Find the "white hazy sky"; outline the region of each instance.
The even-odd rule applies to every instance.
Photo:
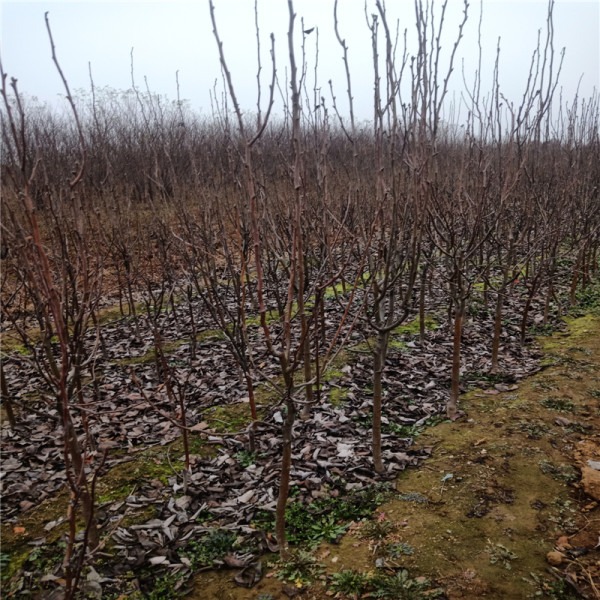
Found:
[[[209,91],[221,77],[216,46],[212,33],[207,0],[131,1],[87,0],[52,2],[1,0],[1,54],[5,73],[18,79],[20,90],[46,101],[55,101],[64,90],[51,61],[49,41],[45,29],[44,12],[48,11],[60,62],[72,89],[89,88],[88,62],[91,66],[96,87],[131,88],[130,51],[133,46],[136,84],[143,89],[145,76],[152,91],[176,99],[175,71],[179,71],[181,97],[190,100],[193,108],[206,114],[210,113]],[[497,39],[501,36],[500,82],[507,98],[518,101],[523,92],[539,28],[544,35],[547,4],[544,0],[483,0],[483,73],[488,82],[493,68]],[[566,46],[566,54],[561,79],[564,98],[572,101],[579,83],[580,95],[587,96],[600,87],[600,0],[557,0],[554,11],[555,45],[557,53]],[[250,111],[255,107],[257,58],[254,22],[254,2],[250,0],[214,0],[220,34],[243,108]],[[317,27],[319,47],[319,86],[330,105],[328,80],[332,79],[337,99],[343,103],[346,88],[341,49],[335,39],[333,27],[333,0],[296,0],[294,4],[298,17],[296,41],[300,44],[300,18],[304,19],[305,28]],[[357,112],[361,119],[371,116],[373,80],[369,32],[366,25],[363,0],[340,0],[338,8],[341,34],[348,42]],[[277,68],[283,87],[287,64],[287,2],[283,0],[258,0],[264,80],[269,78],[269,33],[274,32],[277,43]],[[477,32],[480,9],[479,0],[472,0],[464,38],[459,49],[451,88],[462,90],[461,64],[463,60],[469,82],[477,66]],[[387,0],[388,23],[408,29],[409,55],[414,53],[414,0]],[[445,27],[445,50],[450,48],[463,8],[462,0],[450,0]],[[317,31],[306,37],[309,68],[308,87],[314,87],[313,60]],[[375,12],[374,1],[367,0],[368,13]],[[435,6],[439,13],[441,1],[437,0]]]

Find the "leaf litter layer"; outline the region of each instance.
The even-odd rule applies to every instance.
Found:
[[[428,428],[418,437],[415,448],[433,448],[432,456],[414,469],[405,470],[396,480],[397,495],[375,511],[376,523],[390,525],[381,528],[383,537],[367,538],[364,523],[354,524],[338,544],[323,543],[312,553],[321,568],[310,586],[282,582],[271,576],[286,567],[275,562],[267,563],[269,573],[251,592],[233,585],[231,571],[220,571],[198,575],[191,599],[292,598],[294,587],[306,599],[373,597],[475,599],[486,598],[495,600],[541,598],[561,599],[596,598],[600,576],[600,477],[581,480],[581,471],[600,459],[600,320],[597,316],[569,320],[569,329],[540,340],[548,365],[537,374],[522,380],[514,390],[502,391],[502,384],[465,393],[460,404],[467,414],[464,420]],[[398,596],[379,596],[369,581],[381,574],[397,576],[406,571],[415,587],[405,586]],[[544,406],[549,388],[553,394],[570,398],[574,407],[569,414]],[[355,595],[338,591],[343,578],[353,582]],[[580,357],[573,368],[572,356]]]
[[[162,575],[176,578],[176,589],[199,564],[187,558],[189,544],[197,544],[217,529],[234,532],[237,549],[258,554],[270,548],[268,527],[261,528],[259,512],[273,512],[279,465],[279,423],[282,418],[282,408],[263,401],[257,451],[249,458],[242,435],[224,435],[217,430],[235,414],[241,415],[237,425],[244,426],[245,392],[223,340],[200,339],[196,361],[189,359],[189,343],[178,343],[186,327],[186,313],[174,311],[161,315],[163,331],[171,332],[166,343],[173,343],[169,359],[182,377],[189,375],[188,423],[196,423],[191,473],[184,474],[178,428],[150,407],[132,383],[122,358],[143,357],[151,350],[151,342],[135,343],[131,321],[125,320],[103,327],[107,355],[97,364],[96,400],[101,406],[93,422],[101,442],[111,449],[107,463],[108,473],[98,480],[102,503],[99,516],[105,533],[110,533],[106,556],[96,568],[108,580],[104,586],[105,596],[122,591],[122,579],[129,580],[134,591]],[[5,364],[12,385],[29,410],[22,412],[23,422],[15,433],[3,429],[3,555],[15,560],[8,572],[17,582],[28,544],[41,547],[60,538],[49,533],[59,526],[65,508],[51,498],[64,486],[60,448],[55,442],[56,424],[44,417],[48,410],[42,399],[26,396],[44,389],[18,352]],[[324,402],[315,409],[310,420],[298,422],[295,433],[293,484],[297,495],[294,501],[305,505],[318,499],[339,496],[340,489],[367,486],[376,482],[371,463],[369,443],[370,391],[369,355],[349,348],[348,363],[323,385]],[[415,343],[409,330],[390,353],[386,370],[386,405],[384,454],[390,479],[407,467],[419,465],[431,451],[431,444],[414,447],[414,437],[426,423],[442,411],[447,392],[451,348],[443,328],[430,332],[423,347]],[[465,328],[464,368],[468,374],[486,370],[490,324],[472,321]],[[509,326],[505,332],[503,361],[516,380],[537,369],[537,354],[520,348]],[[165,413],[171,410],[152,365],[141,359],[135,370],[147,394]],[[344,389],[343,399],[334,405],[326,401],[332,390]],[[358,329],[353,338],[356,345],[369,343]],[[277,372],[274,365],[266,365],[264,372]],[[42,510],[35,507],[41,499],[47,498]],[[45,573],[46,581],[52,583],[52,573]],[[143,450],[154,444],[158,450]]]

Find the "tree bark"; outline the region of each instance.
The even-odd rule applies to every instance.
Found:
[[[296,413],[296,408],[291,394],[288,389],[288,396],[285,404],[287,409],[287,413],[282,430],[282,438],[283,442],[281,467],[280,484],[276,509],[276,522],[275,531],[281,559],[286,560],[289,555],[286,532],[285,514],[289,492],[289,487],[291,470],[292,442],[293,427]]]
[[[76,432],[69,413],[67,429],[69,430],[64,434],[67,439],[67,445],[68,451],[72,465],[72,471],[75,478],[75,484],[81,491],[80,495],[81,499],[82,510],[85,526],[88,530],[88,546],[91,551],[95,550],[99,544],[99,535],[95,513],[94,498],[90,492],[87,477],[85,470],[85,464],[81,447],[78,441]]]
[[[419,341],[421,345],[424,343],[425,337],[425,289],[427,277],[428,265],[426,264],[422,266],[421,279],[421,283],[419,295]]]
[[[462,299],[455,308],[454,325],[453,354],[452,364],[451,387],[451,393],[447,405],[447,417],[452,420],[456,418],[458,411],[458,402],[460,391],[459,387],[460,383],[460,369],[461,347],[462,328],[463,324],[465,309],[465,303]]]
[[[382,459],[381,438],[382,398],[382,376],[388,347],[389,337],[389,331],[378,333],[374,351],[374,363],[372,424],[372,451],[374,467],[375,471],[380,474],[384,472],[384,467]]]
[[[502,331],[502,324],[503,306],[506,292],[507,282],[507,273],[504,272],[502,284],[498,291],[494,319],[494,332],[492,346],[491,364],[490,373],[495,375],[499,370],[499,354],[500,338]]]
[[[16,420],[12,404],[4,371],[4,363],[0,359],[0,374],[1,392],[2,402],[4,406],[9,423],[11,429],[14,430],[16,427]]]

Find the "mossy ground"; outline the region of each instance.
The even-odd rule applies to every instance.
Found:
[[[454,423],[446,422],[425,431],[417,440],[418,446],[433,448],[432,457],[417,470],[407,470],[395,484],[400,495],[379,508],[379,518],[398,524],[389,540],[364,540],[353,527],[339,545],[323,544],[313,554],[325,567],[322,577],[300,597],[310,600],[333,597],[326,576],[349,568],[366,574],[376,571],[375,560],[383,557],[388,564],[408,569],[412,577],[425,577],[444,590],[448,599],[514,600],[543,597],[563,600],[579,597],[568,592],[559,592],[561,571],[552,569],[545,559],[561,536],[568,536],[571,546],[593,548],[597,542],[600,509],[572,479],[584,448],[588,459],[600,457],[600,317],[585,317],[568,321],[568,330],[540,340],[541,349],[555,358],[538,374],[520,383],[518,389],[509,392],[487,393],[474,389],[460,399],[466,417]],[[232,585],[233,572],[209,572],[199,576],[190,599],[257,599],[262,593],[283,599],[282,583],[272,576],[274,570],[264,562],[268,574],[251,591]],[[583,581],[587,573],[594,576],[599,554],[594,550],[571,569]],[[385,556],[383,549],[387,542],[405,542],[415,551],[394,561]],[[575,408],[570,414],[543,405],[542,401],[549,394],[569,398]],[[567,417],[574,425],[556,424],[557,417]]]
[[[392,500],[378,510],[383,519],[398,524],[392,540],[409,544],[415,552],[395,561],[416,577],[427,577],[444,588],[448,598],[491,599],[550,597],[566,600],[569,596],[548,596],[553,580],[545,557],[560,536],[567,535],[572,546],[593,547],[597,541],[597,526],[599,510],[572,481],[571,464],[581,464],[583,454],[598,461],[600,421],[600,323],[599,317],[586,316],[568,320],[568,330],[539,340],[545,355],[543,372],[521,383],[516,391],[493,394],[474,389],[460,399],[467,417],[455,423],[444,423],[421,433],[417,445],[433,448],[432,457],[417,470],[406,471],[397,481],[397,489],[404,499]],[[98,502],[119,502],[132,493],[139,477],[155,479],[163,486],[182,467],[183,442],[179,440],[167,447],[145,449],[128,462],[117,465],[98,480]],[[2,553],[11,556],[6,574],[14,573],[31,554],[30,540],[45,537],[48,545],[56,544],[67,524],[58,525],[48,532],[43,527],[66,514],[67,494],[60,494],[24,514],[19,523],[2,525]],[[302,597],[310,600],[331,597],[326,577],[347,568],[366,573],[376,571],[375,560],[382,557],[383,544],[361,538],[355,528],[336,545],[323,544],[314,554],[326,567],[321,578]],[[251,591],[232,585],[232,571],[210,572],[198,577],[192,598],[258,598],[261,593],[280,598],[282,585],[264,559],[267,575]],[[238,431],[249,423],[249,407],[245,402],[208,410],[203,417],[213,430]],[[341,352],[322,378],[334,384],[359,347]],[[418,320],[395,330],[390,349],[405,352],[402,336],[418,334]],[[200,436],[191,437],[191,454],[214,453],[214,446],[206,446]],[[274,391],[258,387],[257,403],[272,404]],[[331,386],[330,401],[343,402],[346,389]],[[145,521],[153,515],[141,512],[128,515],[129,523]],[[571,425],[557,424],[556,417],[567,417]],[[599,560],[595,550],[586,565]]]
[[[127,357],[120,360],[119,364],[127,366],[153,363],[156,360],[154,347],[139,356]],[[225,338],[225,335],[221,330],[210,330],[199,332],[196,336],[196,342],[204,342],[220,340]],[[190,342],[189,338],[186,338],[167,342],[162,345],[162,351],[165,356],[172,354],[182,345]]]
[[[148,448],[131,457],[128,461],[119,463],[99,478],[96,487],[96,501],[99,506],[124,500],[135,493],[139,480],[156,480],[158,486],[168,485],[170,478],[184,469],[184,462],[180,460],[183,454],[183,442],[181,438],[166,446],[157,446]],[[10,560],[3,572],[3,578],[10,578],[30,556],[33,550],[31,543],[34,539],[45,538],[44,547],[52,547],[67,532],[68,524],[63,518],[67,512],[68,494],[63,491],[23,514],[18,523],[2,523],[2,553],[9,556]],[[216,454],[216,447],[205,443],[201,436],[191,433],[189,440],[190,454],[205,456],[212,456]],[[155,506],[151,506],[128,512],[123,522],[125,526],[146,521],[154,516]],[[46,525],[55,521],[61,522],[50,530],[45,529]]]
[[[2,333],[0,340],[0,348],[2,352],[10,353],[15,351],[27,355],[31,352],[24,346],[21,336],[11,330],[9,330]],[[96,314],[97,321],[100,325],[104,325],[120,319],[129,316],[127,306],[124,306],[125,311],[124,315],[118,306],[111,305],[98,310]],[[26,333],[31,339],[33,343],[40,341],[42,337],[40,329],[36,327],[26,329]],[[144,314],[144,304],[139,302],[136,305],[137,314]],[[58,341],[58,338],[54,338],[53,341]]]

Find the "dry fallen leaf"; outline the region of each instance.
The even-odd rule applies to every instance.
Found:
[[[209,428],[209,424],[204,421],[201,422],[196,424],[191,427],[190,428],[191,431],[202,431],[208,428]]]

